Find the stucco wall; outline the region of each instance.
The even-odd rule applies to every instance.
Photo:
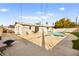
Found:
[[[29,30],[29,26],[23,26],[19,24],[16,24],[14,30],[15,34],[19,34],[23,35],[27,33],[30,29]]]

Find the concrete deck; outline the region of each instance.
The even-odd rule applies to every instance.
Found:
[[[3,34],[3,36],[2,40],[4,41],[8,39],[14,39],[16,41],[13,46],[12,46],[8,48],[6,48],[8,49],[4,51],[6,57],[7,56],[33,56],[42,55],[40,56],[46,55],[50,55],[48,51],[47,52],[44,48],[37,46],[39,45],[36,45],[26,40],[24,40],[24,39],[17,36],[13,34],[8,33],[4,33],[6,34]]]
[[[77,39],[77,37],[73,35],[70,35],[68,36],[58,44],[52,49],[50,51],[51,55],[58,56],[79,56],[79,51],[74,49],[72,49],[73,44],[72,41],[73,40]]]

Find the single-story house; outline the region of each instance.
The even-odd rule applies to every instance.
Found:
[[[28,34],[28,32],[33,32],[37,31],[41,32],[43,27],[44,31],[46,31],[50,28],[52,28],[52,26],[45,26],[34,24],[25,23],[21,22],[16,22],[14,26],[14,30],[15,34]]]

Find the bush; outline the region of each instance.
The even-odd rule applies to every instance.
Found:
[[[73,48],[79,50],[79,39],[77,40],[72,40],[73,46]]]
[[[7,33],[7,30],[3,29],[3,33]]]
[[[78,39],[76,40],[72,40],[73,46],[73,48],[79,50],[79,34],[78,32],[72,32],[72,34],[78,37]]]
[[[79,38],[79,33],[77,32],[72,32],[72,34],[73,34]]]

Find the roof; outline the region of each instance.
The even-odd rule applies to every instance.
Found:
[[[34,26],[45,27],[53,27],[53,26],[41,25],[34,24],[28,23],[20,22],[16,22],[15,25],[18,24],[22,25],[23,26]]]

